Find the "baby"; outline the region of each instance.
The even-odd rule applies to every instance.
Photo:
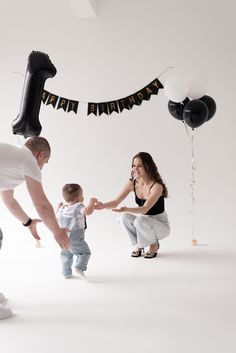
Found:
[[[67,204],[59,203],[57,211],[57,217],[61,227],[69,229],[70,246],[68,250],[61,250],[62,272],[63,276],[67,279],[72,277],[72,272],[73,256],[76,256],[75,268],[77,273],[81,278],[85,277],[84,271],[86,271],[91,252],[88,245],[85,240],[85,229],[87,228],[86,221],[86,216],[91,215],[93,212],[98,199],[92,197],[87,207],[83,203],[84,199],[83,194],[83,190],[79,184],[65,184],[62,190],[63,197]]]

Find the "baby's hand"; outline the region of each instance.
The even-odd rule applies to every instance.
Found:
[[[60,202],[57,207],[57,210],[59,210],[59,208],[63,206],[63,202]]]
[[[97,198],[91,198],[90,201],[91,202],[95,204],[97,204],[98,201]]]

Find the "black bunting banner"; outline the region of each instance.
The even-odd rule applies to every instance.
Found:
[[[159,90],[164,88],[161,82],[156,77],[153,81],[143,88],[135,93],[126,97],[117,100],[104,102],[82,102],[73,100],[56,95],[44,90],[42,94],[42,102],[47,105],[51,105],[58,110],[58,109],[62,109],[68,113],[72,111],[77,114],[79,103],[85,103],[88,105],[87,110],[87,117],[91,114],[98,116],[103,114],[110,115],[114,112],[121,113],[124,109],[131,110],[134,105],[140,106],[144,100],[148,101],[152,95],[157,95]]]

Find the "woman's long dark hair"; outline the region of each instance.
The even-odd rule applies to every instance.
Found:
[[[147,173],[150,179],[159,184],[162,185],[163,189],[163,195],[164,197],[168,197],[168,191],[166,186],[162,179],[161,175],[159,173],[156,165],[152,157],[149,153],[145,152],[139,152],[133,157],[132,161],[132,165],[133,167],[134,159],[137,158],[141,159],[143,165],[146,173]],[[131,175],[131,180],[133,180],[133,175]]]

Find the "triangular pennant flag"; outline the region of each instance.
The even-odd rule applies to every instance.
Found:
[[[98,103],[99,115],[99,116],[103,113],[108,114],[108,109],[107,102],[101,102],[103,103]]]
[[[76,115],[78,108],[79,102],[77,102],[79,101],[69,100],[67,111],[68,112],[73,111]]]
[[[164,87],[160,81],[159,82],[158,78],[155,79],[150,83],[155,86],[159,89],[163,89]]]
[[[119,113],[119,110],[117,101],[109,101],[111,102],[107,102],[109,113],[110,115],[112,112],[116,112]]]
[[[50,104],[55,108],[57,102],[59,97],[56,95],[49,93],[48,99],[46,103],[46,105],[50,105]]]
[[[139,98],[140,104],[140,106],[142,102],[145,98],[144,97],[144,93],[142,91],[138,91],[135,95],[137,98],[138,100]]]
[[[146,100],[146,101],[150,100],[150,97],[152,93],[151,92],[148,88],[148,91],[146,88],[148,87],[145,87],[137,93],[139,97],[142,97],[142,100]]]
[[[50,93],[48,91],[44,90],[42,94],[42,101],[45,105],[45,103]]]
[[[69,101],[68,99],[61,97],[60,97],[57,107],[57,109],[61,109],[61,108],[66,112]]]
[[[127,98],[129,102],[129,104],[130,110],[133,106],[134,105],[138,105],[138,106],[140,105],[140,101],[138,96],[135,94],[128,96]]]
[[[117,101],[118,103],[119,109],[121,113],[124,109],[130,110],[130,107],[128,98],[127,97],[122,99],[121,99]]]
[[[98,108],[97,103],[93,103],[89,102],[88,105],[87,115],[94,114],[96,116],[97,116],[97,112]]]
[[[157,78],[154,80],[147,86],[146,87],[147,90],[151,91],[150,95],[151,94],[156,94],[157,96],[159,88],[163,88],[163,86]]]

